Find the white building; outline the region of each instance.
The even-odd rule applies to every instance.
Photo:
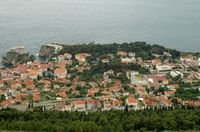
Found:
[[[134,57],[130,58],[122,58],[121,61],[123,63],[132,63],[136,62],[136,58]]]
[[[63,46],[55,44],[48,44],[47,46],[55,48],[54,49],[54,53],[58,53],[59,51],[63,49]]]
[[[182,73],[179,71],[171,71],[170,74],[170,76],[174,78],[178,76],[180,76],[182,78],[183,77],[183,73]]]
[[[200,58],[198,58],[198,66],[200,66]]]
[[[142,84],[147,85],[148,84],[148,80],[146,78],[139,74],[139,72],[136,72],[132,71],[131,74],[131,84]]]
[[[128,55],[130,57],[135,57],[135,53],[133,52],[129,52]]]
[[[158,65],[160,66],[156,66],[156,69],[158,73],[167,73],[171,71],[172,69],[172,67],[167,65]]]

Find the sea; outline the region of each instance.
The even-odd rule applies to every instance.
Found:
[[[152,44],[158,44],[183,51],[196,52],[200,52],[200,0],[0,0],[0,56],[3,56],[9,48],[20,46],[25,46],[28,52],[35,54],[37,54],[41,46],[41,45],[51,43],[77,44],[93,42],[97,43],[106,44],[115,42],[120,43],[124,42],[145,41]]]

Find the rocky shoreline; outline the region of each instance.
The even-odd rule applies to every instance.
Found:
[[[42,45],[41,50],[40,48],[39,54],[32,55],[26,51],[25,47],[22,46],[9,49],[6,53],[0,60],[0,68],[6,67],[10,67],[15,66],[19,64],[25,63],[29,61],[33,61],[39,57],[41,61],[47,60],[48,61],[52,56],[56,54],[61,50],[64,48],[60,45],[56,44],[45,44],[47,45]]]
[[[85,48],[84,45],[76,45],[75,44],[73,48],[72,46],[71,48],[70,45],[59,44],[55,43],[52,43],[48,44],[42,45],[38,53],[34,55],[27,52],[25,48],[26,47],[20,46],[22,47],[17,47],[9,49],[4,56],[0,58],[0,68],[5,67],[10,67],[15,66],[19,64],[25,63],[29,61],[34,61],[34,60],[39,58],[39,60],[44,62],[51,61],[51,59],[55,57],[60,53],[61,53],[66,50],[66,51],[70,50],[70,52],[76,52],[76,50],[80,50],[80,46],[81,47]],[[78,49],[74,49],[75,46]],[[91,45],[89,44],[84,44],[87,45]],[[100,44],[95,44],[98,45]],[[160,47],[162,47],[161,45]]]

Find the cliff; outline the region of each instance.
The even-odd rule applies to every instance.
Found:
[[[49,59],[55,54],[56,54],[63,49],[63,47],[59,45],[55,44],[46,44],[48,45],[43,45],[40,50],[39,55],[39,57],[45,59]]]
[[[30,53],[27,53],[24,47],[16,47],[18,48],[13,48],[8,51],[4,57],[3,55],[2,63],[7,66],[13,66],[19,64],[26,63],[28,61],[32,61],[34,60],[34,56],[30,55],[28,54]]]

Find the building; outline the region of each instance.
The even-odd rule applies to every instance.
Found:
[[[128,55],[130,57],[135,57],[135,53],[133,52],[129,52]]]
[[[102,59],[101,62],[104,63],[109,63],[111,61],[108,59]]]
[[[80,63],[86,63],[87,61],[87,57],[90,57],[91,55],[87,53],[80,53],[75,55],[75,60],[76,58],[79,62]]]
[[[20,46],[18,47],[9,49],[8,53],[9,52],[15,52],[20,54],[24,54],[27,53],[24,46]]]
[[[135,57],[129,58],[125,57],[127,58],[121,58],[121,62],[126,64],[131,63],[132,63],[136,62],[136,58]]]
[[[97,93],[99,92],[99,88],[90,88],[88,91],[87,96],[93,96]]]
[[[58,58],[58,62],[63,62],[67,60],[71,60],[72,56],[72,54],[68,53],[63,54],[65,55],[59,55]]]
[[[57,53],[63,49],[63,46],[55,44],[48,44],[47,46],[54,48],[54,53]]]
[[[128,109],[131,110],[137,110],[138,108],[138,100],[133,97],[128,97],[126,100],[126,104],[128,105]]]
[[[122,57],[124,57],[128,55],[128,53],[123,51],[118,51],[118,55]]]
[[[114,99],[113,101],[112,99],[112,104],[111,108],[114,110],[124,110],[125,109],[124,102],[121,100]]]
[[[97,110],[101,108],[101,103],[99,99],[88,99],[87,102],[87,110]]]
[[[198,66],[200,66],[200,58],[198,58]]]
[[[131,74],[131,84],[140,84],[147,85],[148,83],[147,79],[142,75],[139,74],[139,72],[132,71]]]
[[[180,76],[182,78],[183,77],[183,73],[182,73],[179,71],[170,71],[170,76],[174,78],[178,76]]]
[[[72,102],[74,112],[75,111],[86,111],[85,101],[83,100],[76,100]]]
[[[113,80],[110,79],[108,74],[104,74],[103,77],[103,81],[104,79],[105,83],[109,83]]]
[[[68,53],[65,53],[64,55],[65,59],[70,60],[72,59],[72,54]]]
[[[3,87],[4,86],[4,82],[0,80],[0,87]]]
[[[54,72],[54,76],[60,79],[66,78],[67,76],[67,69],[63,68],[57,68],[59,69],[55,69]]]
[[[160,84],[158,83],[168,84],[169,82],[169,80],[163,75],[147,75],[146,77],[149,82],[149,83],[154,84]]]
[[[172,69],[172,67],[167,65],[158,65],[160,66],[156,66],[156,69],[157,73],[165,74],[171,71]]]

